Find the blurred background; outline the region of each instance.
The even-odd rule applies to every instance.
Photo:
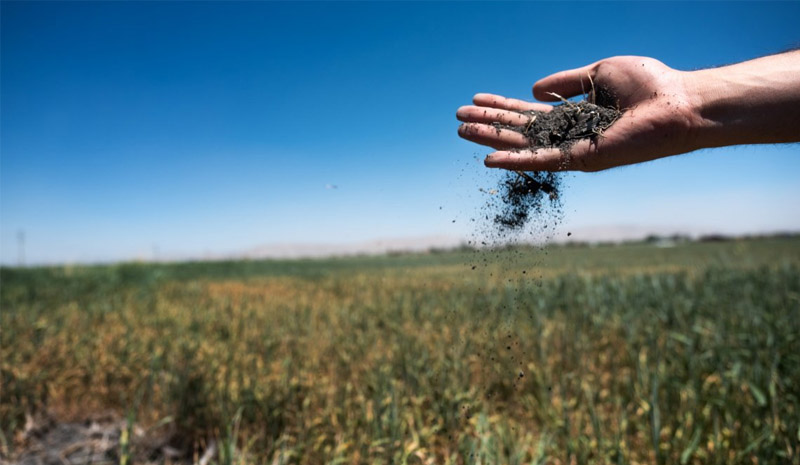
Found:
[[[618,54],[648,55],[683,70],[721,65],[781,51],[798,45],[796,22],[800,9],[798,2],[718,3],[372,3],[2,2],[2,120],[0,262],[6,265],[316,254],[458,244],[474,233],[470,222],[486,199],[477,189],[493,187],[498,174],[481,166],[486,150],[457,138],[455,110],[479,91],[530,99],[531,84],[544,75]],[[800,230],[798,145],[723,148],[600,173],[567,175],[564,192],[565,218],[554,239],[596,240],[659,234],[758,233]]]

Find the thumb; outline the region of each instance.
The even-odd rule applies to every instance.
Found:
[[[556,96],[550,94],[555,93],[565,98],[569,98],[583,93],[587,93],[592,90],[592,84],[591,79],[594,79],[597,62],[583,67],[556,73],[546,77],[536,82],[533,87],[533,94],[536,99],[542,101],[556,101],[561,100]]]
[[[534,171],[574,171],[593,172],[602,170],[622,164],[610,159],[608,151],[600,151],[599,146],[603,142],[595,142],[585,139],[577,142],[567,149],[549,148],[530,149],[515,151],[499,151],[489,154],[484,161],[486,167],[511,170]]]

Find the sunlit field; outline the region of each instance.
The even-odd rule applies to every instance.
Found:
[[[220,445],[215,463],[576,464],[587,463],[800,464],[800,238],[777,238],[718,242],[585,247],[568,246],[476,252],[471,250],[422,254],[318,260],[151,264],[2,270],[1,448],[13,457],[27,416],[45,412],[62,421],[81,420],[93,412],[115,412],[130,425],[130,438],[119,453],[120,462],[153,460],[136,451],[144,437],[162,437],[183,454],[177,461],[193,461],[212,440]]]

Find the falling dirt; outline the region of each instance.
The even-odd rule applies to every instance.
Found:
[[[480,290],[483,285],[497,285],[500,278],[506,290],[508,299],[486,309],[505,316],[506,320],[501,328],[508,331],[507,338],[500,338],[477,351],[476,355],[492,370],[509,373],[509,382],[503,385],[485,384],[481,386],[487,398],[497,395],[507,399],[526,386],[526,353],[519,350],[519,340],[514,327],[518,324],[517,315],[528,312],[527,303],[518,301],[518,295],[531,290],[533,286],[542,286],[548,251],[546,244],[555,238],[564,216],[562,193],[566,181],[560,172],[507,171],[503,172],[494,171],[489,174],[496,185],[479,189],[485,200],[477,216],[470,219],[476,225],[472,238],[467,244],[474,252],[466,266],[480,278],[476,284]],[[530,149],[558,148],[564,157],[568,157],[573,144],[582,139],[596,139],[621,115],[614,104],[602,107],[586,101],[576,102],[565,102],[548,112],[525,112],[533,120],[525,126],[493,125],[498,129],[509,129],[526,135]],[[487,176],[484,170],[480,176]]]
[[[621,113],[614,102],[602,107],[586,100],[575,102],[565,100],[562,104],[556,106],[549,112],[533,111],[523,112],[531,117],[531,121],[525,126],[512,126],[495,123],[496,128],[516,131],[526,136],[530,143],[529,148],[534,150],[541,148],[560,148],[566,162],[569,156],[570,147],[576,142],[583,139],[595,140],[618,119]],[[494,218],[494,223],[502,231],[514,231],[523,228],[529,221],[533,215],[551,214],[562,211],[560,196],[561,176],[554,172],[533,172],[511,171],[500,181],[498,191],[502,201],[492,206],[499,209]],[[606,103],[615,101],[604,95]]]
[[[494,217],[494,223],[501,228],[515,230],[524,226],[532,214],[541,214],[544,208],[558,202],[558,190],[560,186],[560,179],[556,173],[548,172],[531,172],[527,173],[521,172],[511,172],[501,180],[499,192],[501,201],[498,205],[500,210]]]

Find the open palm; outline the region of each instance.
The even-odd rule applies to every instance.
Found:
[[[693,123],[692,103],[687,92],[683,72],[673,70],[657,60],[643,57],[624,56],[606,59],[584,67],[551,75],[537,82],[532,89],[534,97],[542,101],[559,101],[558,95],[567,98],[579,95],[593,88],[601,89],[597,98],[611,96],[623,112],[622,116],[600,136],[575,143],[568,151],[551,148],[531,148],[529,140],[519,132],[496,128],[493,123],[524,127],[531,117],[520,112],[532,110],[549,112],[553,106],[512,99],[490,94],[476,94],[471,105],[459,108],[457,118],[465,123],[458,128],[461,137],[498,150],[486,157],[485,166],[509,169],[537,171],[558,171],[565,170],[596,171],[682,153],[696,149],[690,129]]]

